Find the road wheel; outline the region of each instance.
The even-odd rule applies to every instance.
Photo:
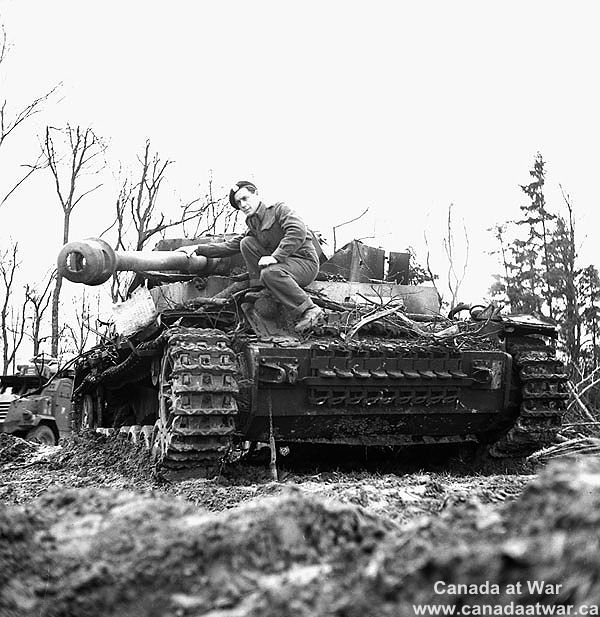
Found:
[[[46,425],[40,425],[27,433],[26,438],[27,440],[45,445],[57,445],[57,441],[54,433],[50,427]]]

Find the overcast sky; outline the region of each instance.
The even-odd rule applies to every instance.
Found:
[[[216,185],[228,186],[238,179],[253,178],[266,199],[289,201],[305,218],[309,225],[331,239],[331,227],[369,208],[368,215],[346,230],[342,239],[375,235],[369,243],[400,251],[411,244],[425,261],[423,233],[426,229],[435,269],[444,270],[440,248],[448,204],[454,203],[458,225],[463,218],[469,231],[471,257],[463,299],[475,302],[485,295],[498,266],[486,254],[494,245],[488,226],[516,216],[524,196],[517,185],[525,182],[538,149],[547,161],[547,197],[550,207],[560,208],[559,181],[571,195],[577,214],[583,259],[598,263],[596,175],[599,165],[598,21],[594,2],[521,2],[281,1],[142,1],[0,0],[0,15],[13,46],[5,67],[0,96],[18,105],[62,82],[61,96],[20,133],[18,149],[0,159],[2,174],[35,144],[35,135],[48,123],[90,125],[110,143],[107,157],[112,166],[132,164],[148,137],[163,157],[175,160],[165,202],[192,194],[213,169]],[[27,272],[53,262],[60,245],[61,219],[49,175],[44,172],[0,210],[0,237],[21,239]],[[73,239],[95,235],[113,215],[114,187],[109,182],[74,213]]]

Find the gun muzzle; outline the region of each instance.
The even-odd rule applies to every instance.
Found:
[[[90,285],[99,285],[109,280],[116,271],[132,271],[136,272],[159,271],[174,271],[190,274],[208,274],[214,270],[219,260],[194,255],[188,256],[184,252],[172,251],[121,251],[117,252],[104,240],[97,238],[90,238],[83,241],[72,242],[65,245],[60,252],[57,261],[59,275],[72,282]]]

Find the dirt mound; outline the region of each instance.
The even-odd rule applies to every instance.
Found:
[[[562,530],[582,530],[597,531],[600,527],[600,458],[594,457],[561,458],[551,464],[545,471],[526,486],[520,499],[511,506],[508,511],[509,520],[517,522],[523,531],[529,535],[543,533],[549,529]]]
[[[41,496],[21,507],[0,507],[0,614],[14,617],[89,615],[162,616],[208,615],[212,617],[273,616],[281,617],[391,615],[414,614],[413,604],[471,605],[546,604],[600,604],[600,460],[596,459],[557,460],[529,483],[515,500],[515,494],[523,486],[504,476],[470,478],[424,474],[407,477],[329,474],[307,478],[297,485],[256,482],[255,473],[247,475],[248,485],[235,485],[234,480],[188,482],[165,487],[139,484],[146,492],[92,488],[47,487]],[[73,442],[51,461],[75,480],[77,469],[100,479],[103,473],[147,473],[145,457],[118,440],[109,443],[95,437]],[[234,506],[235,501],[251,500],[240,506],[219,512],[208,511]],[[187,501],[164,492],[169,490],[188,497]],[[123,455],[129,452],[129,463],[123,468]]]
[[[414,614],[413,604],[478,605],[600,603],[600,461],[557,461],[527,486],[520,499],[500,505],[460,499],[433,515],[421,516],[401,526],[352,504],[341,504],[280,485],[277,497],[263,497],[222,513],[210,513],[185,501],[162,495],[93,489],[53,489],[25,508],[0,509],[0,613],[19,617],[33,615],[107,615],[166,616],[201,615],[209,611],[212,617],[342,615],[346,616]],[[556,587],[533,588],[542,583]]]
[[[348,615],[357,615],[378,605],[377,615],[414,614],[414,604],[478,605],[541,604],[600,604],[600,590],[597,585],[600,575],[600,460],[595,459],[557,460],[528,485],[519,499],[496,510],[483,506],[474,510],[453,509],[439,517],[418,521],[409,529],[378,549],[367,568],[358,571],[345,607]]]
[[[308,497],[294,489],[285,495],[245,505],[220,515],[204,512],[185,502],[152,495],[86,489],[51,492],[30,506],[28,519],[20,510],[19,533],[22,554],[44,556],[35,562],[19,566],[19,578],[5,576],[5,590],[0,597],[0,609],[9,610],[15,615],[181,615],[190,610],[231,607],[257,597],[258,590],[278,587],[286,580],[310,582],[337,570],[346,570],[372,553],[393,526],[358,509]],[[14,533],[7,538],[0,532],[0,555],[7,555],[7,539],[14,543]],[[15,564],[4,556],[2,572],[14,571]]]
[[[12,435],[7,433],[0,433],[0,465],[23,461],[28,457],[36,453],[40,448],[40,444],[34,443]]]
[[[26,443],[20,457],[4,464],[0,461],[0,502],[7,504],[21,504],[29,502],[37,498],[50,488],[60,486],[81,488],[90,486],[115,488],[119,489],[148,491],[160,487],[153,475],[154,468],[148,452],[142,447],[131,443],[121,437],[107,437],[91,432],[87,432],[82,435],[75,435],[61,441],[60,446],[44,446]]]
[[[88,475],[93,476],[117,473],[137,480],[150,480],[154,474],[154,466],[149,452],[142,443],[132,444],[123,436],[118,434],[107,436],[91,431],[86,431],[80,434],[74,434],[64,441],[62,450],[53,460],[51,469],[66,469],[76,472],[80,475]]]

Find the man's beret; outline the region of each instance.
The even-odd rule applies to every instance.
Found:
[[[236,192],[240,189],[246,187],[252,187],[257,192],[257,187],[253,183],[248,181],[243,180],[237,182],[231,189],[229,193],[229,201],[232,207],[238,210],[238,206],[236,202],[234,197]]]

